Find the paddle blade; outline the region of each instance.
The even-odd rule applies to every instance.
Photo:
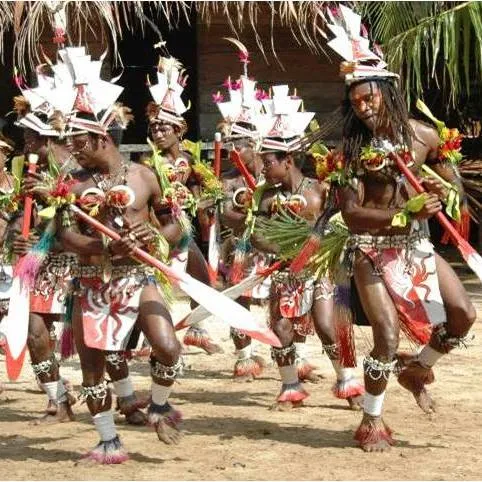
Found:
[[[222,291],[223,295],[233,300],[238,298],[247,291],[253,288],[262,281],[264,277],[260,275],[254,274],[237,284]],[[176,324],[176,331],[186,328],[205,319],[211,315],[210,311],[201,305],[196,308],[186,317]]]
[[[6,365],[6,369],[7,375],[10,381],[16,381],[20,375],[24,362],[27,349],[26,345],[18,358],[13,358],[7,343],[5,346]]]
[[[465,259],[468,265],[471,269],[477,276],[482,283],[482,258],[479,254],[474,251],[474,252],[468,255]]]
[[[265,343],[269,340],[269,343],[275,346],[281,346],[279,341],[276,336],[266,327],[257,322],[251,312],[223,294],[191,277],[191,276],[185,273],[178,282],[179,287],[189,296],[194,300],[205,307],[210,313],[225,321],[233,327],[249,333],[251,337]]]
[[[25,347],[28,333],[29,313],[30,298],[28,289],[23,288],[20,278],[15,276],[12,283],[11,294],[8,313],[2,323],[1,328],[13,359],[18,359]]]

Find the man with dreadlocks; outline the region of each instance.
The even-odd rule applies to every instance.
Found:
[[[412,393],[423,411],[432,411],[433,404],[424,386],[434,380],[432,368],[438,359],[462,343],[475,319],[475,311],[463,286],[448,263],[434,252],[423,222],[442,209],[446,193],[439,181],[425,180],[424,185],[428,193],[417,196],[399,171],[395,160],[406,163],[415,172],[425,163],[430,164],[434,171],[453,182],[458,183],[450,169],[440,163],[439,138],[435,130],[410,118],[396,82],[397,76],[387,71],[381,59],[370,51],[368,39],[360,36],[360,17],[341,4],[338,16],[332,18],[335,39],[328,44],[346,59],[341,68],[347,86],[344,107],[343,151],[345,159],[345,183],[338,191],[342,216],[349,229],[346,256],[362,308],[373,330],[374,347],[364,361],[365,383],[366,389],[363,418],[355,436],[365,451],[384,451],[393,443],[390,430],[382,420],[382,407],[389,374],[395,368],[400,326],[412,340],[426,344],[418,354],[403,367],[398,381]]]
[[[253,245],[268,253],[274,253],[285,259],[291,259],[281,239],[286,234],[282,228],[281,238],[272,235],[277,223],[284,220],[288,228],[294,225],[296,230],[309,227],[325,208],[327,185],[303,175],[300,168],[303,156],[303,134],[314,114],[307,112],[299,112],[302,101],[295,93],[290,97],[287,84],[272,87],[273,97],[262,100],[266,114],[260,114],[256,119],[257,132],[261,138],[261,152],[266,185],[257,208],[258,214],[252,238]],[[295,363],[296,356],[295,333],[303,337],[313,334],[313,325],[323,345],[324,350],[333,364],[337,377],[333,392],[339,398],[346,399],[352,408],[357,409],[364,389],[355,379],[350,368],[342,368],[338,360],[339,352],[335,339],[333,316],[333,287],[328,278],[321,278],[316,283],[312,275],[304,272],[298,276],[292,276],[288,270],[282,269],[272,276],[270,299],[270,324],[282,343],[282,348],[272,348],[273,357],[278,365],[282,381],[282,387],[275,406],[280,409],[289,409],[300,405],[308,395],[300,383]],[[296,246],[290,245],[287,250],[293,250]]]
[[[149,142],[153,150],[153,156],[150,162],[157,172],[166,201],[166,216],[160,218],[164,229],[170,230],[168,224],[174,222],[172,228],[176,230],[181,225],[185,234],[171,250],[172,263],[184,270],[203,283],[211,284],[207,264],[199,248],[193,239],[191,222],[185,211],[190,212],[191,216],[196,216],[196,205],[200,192],[200,185],[192,166],[192,156],[182,146],[181,141],[188,127],[183,115],[187,109],[181,98],[187,79],[183,74],[183,67],[175,58],[160,57],[158,65],[157,84],[148,87],[154,100],[149,103],[146,110],[149,124],[148,130]],[[183,341],[185,345],[197,346],[210,354],[223,352],[221,347],[212,340],[201,322],[187,331]],[[191,308],[197,307],[197,303],[191,299]]]

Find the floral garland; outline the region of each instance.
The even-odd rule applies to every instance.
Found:
[[[461,150],[462,141],[464,136],[461,134],[457,128],[448,128],[444,122],[434,117],[428,107],[420,100],[417,100],[416,107],[430,119],[435,125],[439,134],[438,159],[443,162],[448,162],[455,166],[459,164],[463,157]]]
[[[393,161],[389,157],[390,151],[382,147],[376,147],[369,145],[361,148],[360,158],[366,170],[374,172],[382,169],[387,165],[393,164]],[[407,148],[403,147],[395,146],[395,153],[402,158],[405,164],[409,165],[413,163],[413,155]]]

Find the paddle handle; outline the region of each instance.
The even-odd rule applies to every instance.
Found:
[[[172,280],[181,281],[179,274],[174,271],[174,270],[146,252],[135,246],[133,253],[135,257],[144,263],[162,272]],[[97,220],[87,214],[75,205],[71,205],[70,208],[80,219],[90,226],[113,240],[117,240],[122,239],[120,235]]]
[[[410,170],[402,159],[396,154],[390,155],[395,161],[399,169],[404,175],[415,190],[419,194],[426,192],[422,185],[415,176]],[[446,217],[442,212],[437,212],[435,216],[439,222],[452,238],[457,245],[461,244],[465,241],[455,228]]]
[[[24,214],[22,228],[22,235],[24,238],[28,238],[30,231],[30,227],[32,215],[33,201],[33,197],[30,195],[26,195],[24,202]],[[28,154],[28,174],[33,174],[37,171],[38,155],[34,154]]]
[[[242,175],[249,189],[254,192],[256,188],[256,183],[255,179],[252,175],[248,170],[246,166],[242,160],[238,151],[232,150],[230,154],[230,158],[233,163]]]
[[[213,167],[215,175],[219,180],[221,173],[221,151],[222,147],[221,134],[222,133],[216,132],[214,136],[214,163]]]

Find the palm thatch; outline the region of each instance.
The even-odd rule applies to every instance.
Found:
[[[482,79],[482,3],[477,1],[457,2],[405,2],[359,2],[354,5],[368,21],[372,29],[371,36],[381,45],[388,63],[392,70],[401,73],[404,88],[408,101],[420,96],[429,79],[434,79],[438,86],[449,93],[448,101],[454,106],[462,92],[470,93],[474,79]]]
[[[83,44],[87,36],[102,41],[109,37],[113,50],[113,58],[117,59],[117,39],[122,38],[123,30],[145,29],[146,24],[157,30],[155,22],[162,18],[162,22],[167,22],[169,26],[175,27],[182,17],[189,21],[189,3],[182,1],[158,1],[154,2],[132,1],[64,1],[60,0],[47,2],[42,1],[10,2],[0,1],[0,50],[3,54],[3,46],[2,41],[6,32],[13,28],[15,35],[15,62],[22,71],[39,63],[43,59],[39,47],[39,41],[44,31],[53,32],[53,18],[54,12],[64,8],[68,21],[67,36],[70,44]]]
[[[325,22],[324,12],[327,2],[319,1],[264,1],[258,2],[236,1],[128,1],[75,1],[57,0],[46,2],[42,1],[0,2],[0,53],[3,53],[3,39],[6,32],[13,29],[16,39],[16,63],[22,71],[39,63],[42,58],[39,48],[39,39],[45,30],[51,29],[54,9],[64,8],[69,20],[68,31],[69,41],[78,44],[88,35],[95,38],[109,38],[112,43],[115,59],[117,48],[117,38],[122,38],[123,29],[143,29],[148,26],[160,34],[156,24],[163,22],[174,28],[183,20],[189,22],[191,13],[196,12],[202,21],[208,24],[215,15],[223,15],[233,34],[237,37],[247,29],[253,34],[259,47],[264,55],[264,46],[259,32],[265,29],[266,21],[259,23],[262,15],[264,20],[268,14],[270,27],[270,47],[276,57],[275,39],[273,34],[275,25],[288,26],[291,30],[294,40],[299,44],[305,43],[311,51],[319,53],[323,51],[324,26]]]

